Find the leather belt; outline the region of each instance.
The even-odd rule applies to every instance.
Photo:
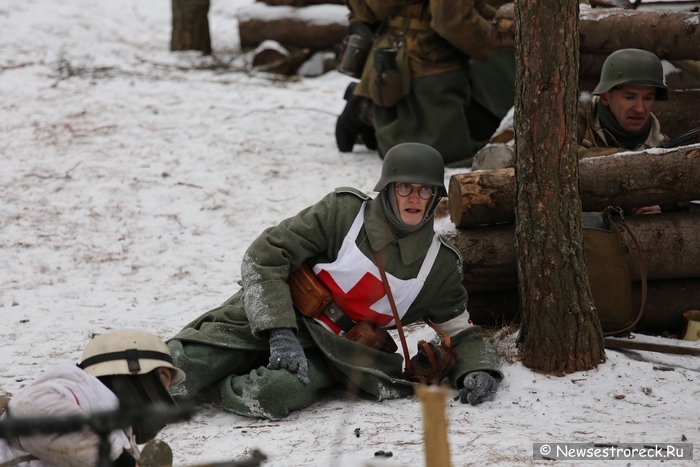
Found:
[[[338,326],[342,331],[347,332],[353,327],[357,324],[345,314],[345,312],[334,303],[332,302],[323,310],[323,314],[332,322]]]

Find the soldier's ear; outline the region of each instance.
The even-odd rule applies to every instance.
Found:
[[[604,106],[609,107],[610,103],[609,96],[609,92],[605,92],[599,95],[600,101]]]

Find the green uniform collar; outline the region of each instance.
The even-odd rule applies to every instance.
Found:
[[[380,251],[387,246],[393,243],[398,245],[399,252],[403,264],[409,265],[418,260],[422,260],[432,241],[434,234],[433,223],[433,219],[431,219],[418,230],[401,238],[393,231],[385,215],[381,200],[374,199],[369,201],[365,210],[364,221],[364,225],[371,248],[376,251]]]

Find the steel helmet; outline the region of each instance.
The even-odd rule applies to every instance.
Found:
[[[110,332],[97,336],[88,343],[83,353],[79,366],[89,374],[97,377],[112,375],[140,375],[148,373],[160,367],[170,368],[172,373],[171,385],[175,385],[185,380],[185,373],[173,365],[170,351],[166,344],[158,337],[150,333],[139,330],[125,329]]]
[[[599,83],[592,94],[598,95],[609,91],[618,86],[629,84],[656,87],[656,100],[668,100],[668,92],[664,80],[663,67],[658,57],[649,51],[638,49],[621,49],[609,55],[604,62]]]
[[[380,178],[373,191],[381,191],[392,182],[403,182],[436,186],[438,197],[447,196],[447,191],[444,185],[444,162],[440,153],[430,146],[419,143],[401,143],[392,147],[385,155]]]

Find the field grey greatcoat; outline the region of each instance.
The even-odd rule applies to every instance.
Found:
[[[175,395],[191,397],[204,389],[209,392],[214,402],[241,415],[276,419],[312,403],[341,380],[364,395],[379,400],[409,396],[413,391],[413,384],[402,378],[403,358],[400,353],[381,352],[339,336],[294,310],[287,281],[289,273],[305,262],[311,266],[334,261],[349,229],[365,202],[364,223],[355,242],[364,255],[371,259],[373,250],[380,251],[387,273],[401,279],[416,278],[434,236],[432,219],[415,232],[398,239],[386,219],[381,200],[375,200],[354,189],[342,188],[330,193],[319,202],[264,232],[251,245],[245,254],[242,265],[242,288],[222,305],[204,314],[189,324],[169,343],[176,365],[188,374],[187,383]],[[499,378],[497,353],[483,339],[480,327],[471,325],[466,309],[467,294],[462,284],[461,256],[454,248],[443,242],[422,288],[402,319],[403,326],[429,318],[450,334],[457,353],[456,364],[448,377],[456,389],[467,372],[484,369]],[[290,328],[295,330],[308,358],[311,383],[303,386],[294,374],[284,370],[268,370],[265,366],[269,357],[269,331],[276,328]]]

